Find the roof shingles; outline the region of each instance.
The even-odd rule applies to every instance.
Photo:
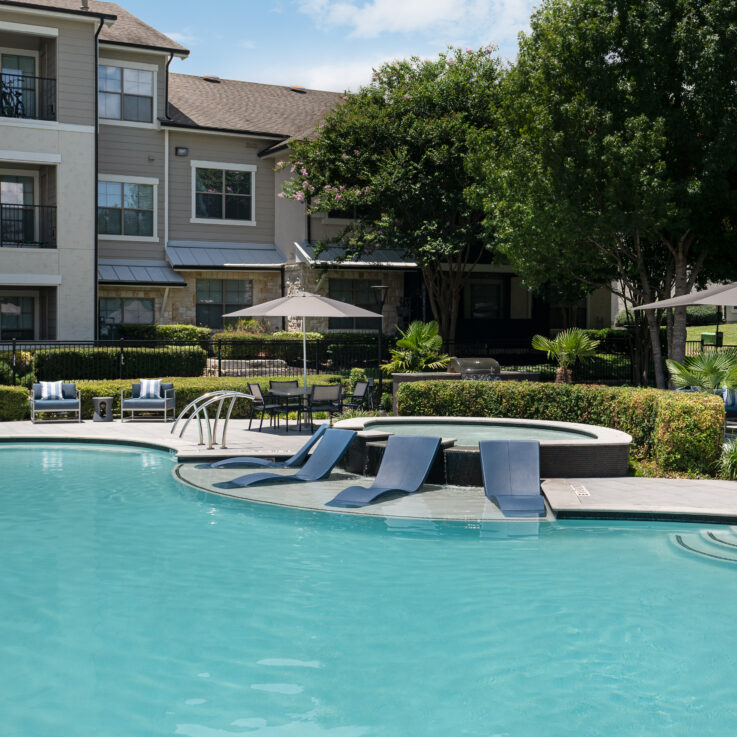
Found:
[[[312,131],[323,117],[338,103],[341,97],[338,93],[301,88],[297,91],[290,87],[222,79],[218,82],[208,81],[203,77],[171,73],[170,77],[169,98],[169,111],[173,125],[229,130],[245,133],[259,133],[285,138],[289,138]]]
[[[91,14],[102,14],[116,16],[117,18],[112,25],[103,27],[100,33],[100,41],[134,46],[149,47],[175,52],[184,55],[190,54],[188,50],[183,46],[147,24],[117,4],[110,2],[102,2],[98,0],[89,0],[88,5]],[[58,9],[68,11],[82,12],[80,0],[25,0],[24,5],[33,6],[50,10]]]

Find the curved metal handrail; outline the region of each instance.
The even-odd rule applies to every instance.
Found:
[[[202,420],[204,419],[207,429],[207,448],[212,449],[217,440],[217,430],[223,407],[226,399],[230,399],[229,405],[222,429],[221,448],[226,448],[225,442],[227,430],[233,407],[236,401],[243,398],[252,400],[256,399],[252,394],[231,390],[219,390],[202,395],[188,404],[178,416],[172,426],[170,432],[173,433],[179,422],[191,411],[190,415],[186,419],[179,434],[181,438],[192,419],[196,418],[198,423],[199,445],[204,445],[204,441],[202,429]],[[212,428],[207,408],[216,403],[217,407]]]

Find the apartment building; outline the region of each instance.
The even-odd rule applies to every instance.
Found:
[[[352,263],[339,263],[337,250],[315,255],[314,242],[339,233],[346,221],[322,215],[308,216],[302,204],[277,197],[288,171],[274,172],[275,161],[288,156],[290,141],[309,135],[341,96],[330,92],[171,73],[171,60],[186,58],[190,51],[113,3],[77,0],[0,1],[0,340],[80,340],[114,336],[120,323],[190,323],[220,328],[223,313],[304,288],[375,309],[373,285],[388,285],[383,327],[388,332],[409,320],[429,316],[418,269],[399,252],[385,251]],[[458,337],[525,335],[555,327],[555,313],[525,290],[519,278],[501,266],[479,264],[465,293]],[[580,320],[591,326],[605,326],[611,320],[611,299],[603,292],[591,296]],[[353,320],[315,321],[312,330],[350,330],[376,327]]]

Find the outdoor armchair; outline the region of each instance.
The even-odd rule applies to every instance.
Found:
[[[55,399],[42,399],[42,383],[34,383],[29,398],[31,419],[33,423],[42,422],[54,422],[74,420],[81,423],[81,393],[74,383],[61,383],[61,398]],[[48,418],[42,419],[38,417],[39,413],[69,415],[55,420]]]
[[[161,383],[158,398],[145,398],[141,396],[141,383],[133,383],[131,389],[124,389],[121,393],[121,421],[131,421],[137,419],[159,419],[155,417],[140,417],[141,413],[148,415],[154,415],[161,414],[164,422],[173,421],[175,417],[175,391],[173,383]],[[125,413],[129,413],[127,419]],[[137,412],[139,416],[135,417]]]

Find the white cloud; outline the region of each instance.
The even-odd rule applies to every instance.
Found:
[[[238,43],[238,47],[245,49],[251,50],[256,48],[256,44],[251,40],[245,39],[247,40],[243,40]]]
[[[188,29],[184,31],[178,32],[165,32],[164,35],[181,44],[188,45],[196,44],[199,39],[197,36]]]
[[[526,26],[533,4],[533,0],[302,0],[299,4],[300,11],[311,16],[317,26],[346,28],[352,37],[374,38],[387,33],[441,33],[447,37],[469,37],[485,42],[514,33]]]

